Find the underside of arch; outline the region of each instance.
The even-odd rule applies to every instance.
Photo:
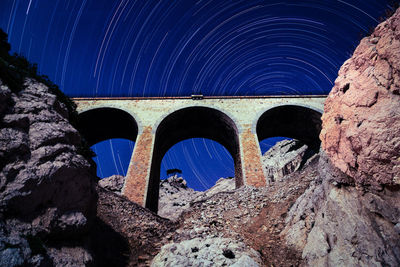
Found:
[[[238,186],[242,185],[242,172],[240,156],[238,133],[237,128],[232,119],[220,111],[211,108],[199,107],[192,107],[179,110],[167,116],[160,124],[157,129],[156,134],[149,182],[146,201],[146,207],[156,212],[158,207],[158,201],[160,174],[160,167],[162,159],[167,151],[174,145],[181,141],[192,138],[207,138],[216,141],[225,147],[230,153],[234,161],[236,182]]]
[[[319,134],[321,130],[321,116],[322,114],[312,109],[300,106],[290,105],[286,105],[273,108],[265,112],[258,120],[256,129],[259,142],[269,137],[282,136],[297,139],[307,144],[312,149],[315,151],[319,151],[320,143]]]
[[[138,133],[138,126],[134,118],[128,113],[122,110],[113,108],[95,108],[97,109],[88,110],[78,115],[78,129],[90,146],[102,141],[113,138],[122,138],[135,141]]]

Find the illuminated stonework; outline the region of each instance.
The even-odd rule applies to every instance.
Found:
[[[126,138],[136,142],[128,170],[123,190],[123,194],[131,200],[156,211],[158,200],[158,187],[161,161],[165,153],[175,144],[183,140],[190,138],[202,137],[211,139],[220,143],[228,149],[234,159],[236,183],[237,187],[244,185],[259,187],[266,185],[265,175],[261,163],[261,151],[258,142],[268,137],[283,136],[299,139],[314,147],[319,147],[320,118],[326,96],[256,96],[254,97],[204,97],[128,98],[75,98],[80,116],[79,126],[81,132],[91,145],[110,138]]]

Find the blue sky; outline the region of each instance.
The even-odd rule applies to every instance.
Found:
[[[9,34],[9,38],[13,51],[24,55],[32,62],[38,63],[40,72],[49,76],[68,96],[185,96],[200,92],[205,95],[266,95],[289,94],[327,94],[331,89],[340,67],[346,59],[350,57],[360,39],[371,27],[375,27],[391,1],[379,0],[351,0],[265,1],[245,0],[241,1],[185,0],[178,1],[88,0],[0,0],[0,27]],[[231,157],[221,145],[209,140],[197,139],[181,142],[168,151],[162,165],[162,173],[169,168],[182,168],[186,179],[198,190],[211,185],[221,176],[233,176],[233,163]],[[114,173],[125,174],[134,143],[126,141],[114,140],[97,145],[95,149],[100,158],[98,173],[107,176]],[[272,142],[264,142],[261,147],[263,152]]]

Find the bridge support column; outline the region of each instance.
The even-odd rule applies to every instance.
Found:
[[[257,187],[262,187],[266,185],[266,179],[262,165],[261,158],[261,153],[257,136],[256,134],[252,132],[250,127],[246,127],[239,135],[242,164],[244,180],[245,185]]]
[[[145,207],[147,190],[150,174],[150,169],[152,157],[154,142],[154,135],[152,132],[152,126],[145,126],[142,133],[138,135],[137,139],[128,169],[122,193],[125,196],[130,200],[139,204]]]

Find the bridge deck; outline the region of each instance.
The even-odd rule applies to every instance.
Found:
[[[267,95],[265,96],[201,96],[205,99],[269,99],[290,98],[326,98],[328,95]],[[166,96],[164,97],[71,97],[71,99],[79,101],[80,100],[84,101],[85,100],[158,100],[181,99],[192,99],[192,96]]]

